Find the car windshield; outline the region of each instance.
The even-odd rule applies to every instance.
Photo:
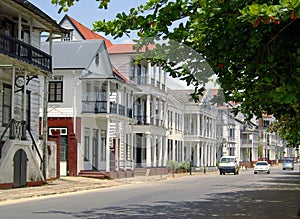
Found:
[[[221,163],[230,163],[235,161],[235,159],[233,158],[222,158],[221,161]]]
[[[256,166],[257,165],[269,165],[265,162],[257,162]]]
[[[292,160],[288,159],[284,160],[285,163],[292,163]]]

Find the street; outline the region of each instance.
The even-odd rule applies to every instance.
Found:
[[[64,195],[52,196],[45,198],[34,199],[0,206],[0,218],[90,218],[159,218],[163,219],[170,218],[297,218],[297,214],[300,207],[300,185],[299,164],[297,164],[294,171],[283,171],[281,165],[275,167],[271,167],[271,174],[253,174],[253,169],[241,171],[240,175],[227,174],[222,176],[218,174],[196,175],[144,184],[127,185]]]

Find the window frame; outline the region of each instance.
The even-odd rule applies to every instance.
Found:
[[[49,80],[48,93],[48,102],[52,103],[55,102],[63,102],[63,76],[53,76],[55,77],[51,80]],[[54,88],[50,87],[53,85],[54,85]],[[60,86],[60,87],[58,86],[59,84]]]
[[[11,116],[12,99],[12,86],[8,84],[3,84],[3,90],[2,111],[2,126],[6,127],[8,125],[12,115]],[[6,119],[6,117],[5,108],[9,109],[8,114]],[[5,104],[5,101],[8,96],[10,99],[8,100],[9,104]],[[6,91],[6,90],[8,90],[7,94]],[[9,93],[9,96],[8,95]]]

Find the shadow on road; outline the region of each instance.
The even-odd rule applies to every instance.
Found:
[[[300,207],[300,177],[294,176],[300,173],[292,172],[285,172],[280,178],[270,175],[266,177],[258,177],[258,180],[263,181],[259,187],[255,186],[240,186],[234,189],[235,192],[212,193],[208,195],[209,199],[200,199],[199,193],[199,200],[191,202],[187,201],[175,202],[177,201],[167,200],[158,202],[154,202],[148,205],[135,205],[127,206],[125,202],[123,206],[113,206],[105,208],[92,208],[85,211],[70,212],[66,211],[58,211],[34,212],[39,215],[46,214],[53,214],[54,217],[64,217],[69,216],[75,218],[98,218],[139,219],[137,218],[146,219],[189,218],[193,219],[204,218],[249,218],[253,219],[258,218],[277,218],[281,219],[290,218],[297,218],[297,214]]]

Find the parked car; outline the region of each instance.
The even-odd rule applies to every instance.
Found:
[[[257,174],[259,172],[267,172],[265,173],[270,174],[270,163],[269,165],[267,161],[259,161],[255,164],[254,169],[254,174]]]
[[[225,175],[225,173],[234,173],[234,175],[240,174],[239,173],[239,168],[240,170],[239,162],[237,158],[238,157],[232,156],[224,156],[222,157],[221,158],[218,166],[220,173],[220,175]]]
[[[283,170],[289,169],[294,170],[294,158],[284,158],[283,161]]]

